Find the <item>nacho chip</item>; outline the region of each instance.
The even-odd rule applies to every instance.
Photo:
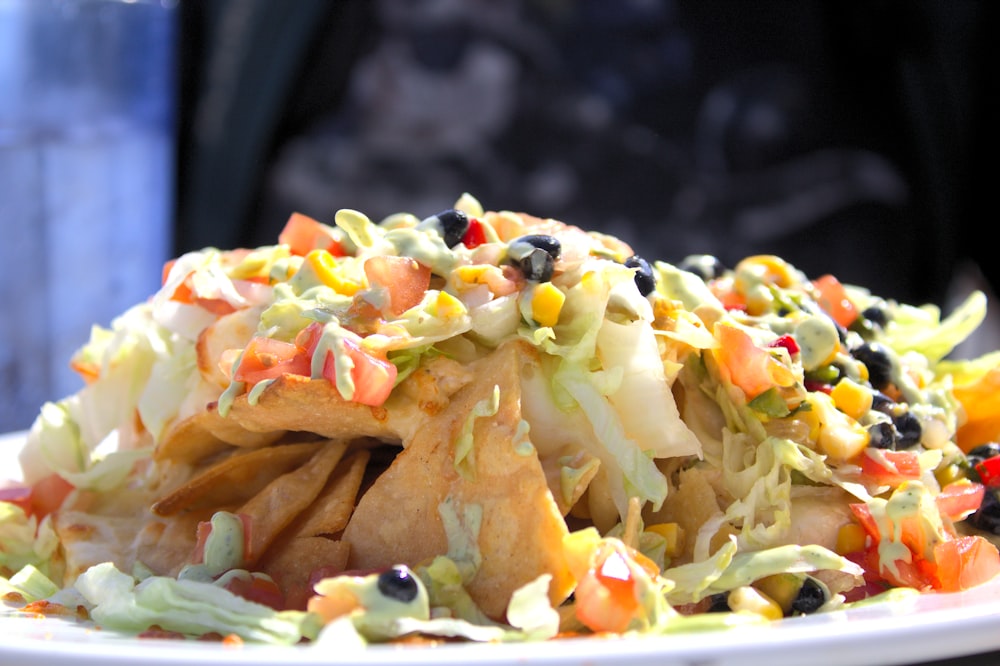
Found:
[[[346,570],[349,554],[349,547],[346,542],[319,536],[297,537],[283,541],[280,548],[273,548],[259,564],[259,569],[270,576],[284,593],[287,607],[291,609],[305,610],[308,598],[313,594],[311,581],[318,576],[334,575]]]
[[[338,465],[320,494],[286,531],[286,535],[293,538],[336,535],[345,528],[354,509],[358,494],[370,455],[366,449],[352,454]]]
[[[572,583],[562,555],[562,540],[568,531],[548,486],[536,452],[524,436],[520,406],[520,371],[533,352],[519,342],[505,345],[473,366],[474,381],[455,395],[446,409],[416,433],[386,472],[382,474],[360,500],[343,536],[351,546],[350,568],[375,569],[401,563],[412,565],[449,552],[449,540],[460,541],[459,533],[467,531],[480,564],[466,588],[482,610],[495,619],[503,616],[513,591],[544,573],[553,575],[549,597],[557,604],[567,597]],[[467,475],[460,474],[456,465],[456,443],[477,406],[489,400],[499,386],[499,402],[494,416],[477,418],[471,426],[474,464]],[[463,522],[463,517],[479,514],[482,521]]]
[[[161,438],[153,453],[153,458],[158,461],[167,460],[193,464],[233,446],[250,449],[263,447],[275,442],[286,433],[282,430],[263,432],[254,432],[244,429],[235,421],[222,417],[216,409],[209,407],[170,426]]]
[[[244,452],[238,451],[202,471],[189,481],[160,498],[152,505],[152,513],[161,516],[168,516],[183,510],[201,508],[221,508],[233,506],[246,501],[264,490],[267,485],[283,474],[303,464],[324,445],[321,441],[267,447]]]
[[[249,517],[252,525],[249,552],[244,555],[249,565],[262,555],[288,525],[315,500],[324,487],[329,477],[347,450],[347,441],[326,441],[308,461],[292,471],[277,477],[235,512]]]

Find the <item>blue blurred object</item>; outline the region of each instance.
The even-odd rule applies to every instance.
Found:
[[[114,316],[151,295],[159,285],[159,267],[169,254],[173,225],[175,110],[176,0],[0,0],[0,267],[0,432],[28,427],[42,403],[76,392],[84,383],[68,365],[73,352],[88,339],[92,323],[108,326]]]

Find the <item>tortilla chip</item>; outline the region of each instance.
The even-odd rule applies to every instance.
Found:
[[[240,309],[220,317],[200,332],[196,342],[197,365],[202,377],[207,381],[223,389],[227,388],[230,379],[229,374],[220,367],[220,360],[227,350],[244,348],[256,332],[264,306],[255,306]]]
[[[248,431],[263,433],[278,431],[308,431],[331,439],[371,437],[388,441],[407,442],[432,417],[444,409],[453,395],[472,380],[472,373],[460,364],[445,358],[433,359],[402,381],[382,406],[373,407],[342,399],[334,384],[325,379],[313,379],[296,375],[283,375],[262,391],[254,404],[250,403],[247,394],[236,397],[226,418]],[[214,404],[209,411],[218,410]]]
[[[249,517],[251,521],[249,552],[244,556],[248,564],[253,564],[268,548],[285,528],[314,501],[323,489],[329,477],[347,450],[347,441],[327,441],[305,464],[292,471],[277,477],[235,512]]]
[[[167,429],[154,449],[153,458],[158,461],[167,460],[194,464],[231,446],[250,449],[264,447],[276,442],[285,435],[285,431],[254,432],[244,429],[236,422],[225,418],[218,413],[217,409],[207,408],[174,424]]]
[[[283,537],[296,538],[338,534],[345,528],[355,507],[358,494],[370,455],[366,449],[352,454],[338,465],[320,494],[286,531]]]
[[[273,548],[261,562],[259,568],[276,582],[284,594],[287,609],[305,610],[307,600],[313,593],[311,579],[314,574],[326,575],[334,575],[346,570],[349,554],[349,545],[345,542],[317,536],[313,537],[298,537],[283,541],[278,549]]]
[[[471,367],[475,379],[453,397],[446,409],[418,431],[388,469],[362,497],[343,535],[351,547],[350,568],[375,569],[401,563],[412,566],[449,551],[449,533],[453,539],[464,532],[474,543],[469,546],[481,556],[480,565],[467,586],[470,596],[489,617],[502,618],[514,590],[544,574],[551,574],[550,597],[556,605],[565,599],[573,585],[562,552],[562,541],[568,530],[550,491],[535,449],[524,442],[520,405],[520,372],[535,357],[532,349],[520,342],[505,345]],[[465,461],[472,461],[465,476],[457,471],[455,443],[477,405],[489,402],[499,386],[499,406],[494,416],[476,418],[472,428],[473,452]]]
[[[157,500],[152,507],[152,513],[161,516],[167,516],[187,509],[207,507],[226,507],[246,501],[263,490],[266,486],[281,475],[303,464],[323,446],[323,442],[305,442],[237,452],[212,465],[188,481]]]

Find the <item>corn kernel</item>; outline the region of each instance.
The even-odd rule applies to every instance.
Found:
[[[470,284],[483,284],[487,283],[486,272],[494,268],[490,265],[484,264],[476,264],[474,265],[464,265],[456,267],[454,271],[456,278],[463,282]]]
[[[676,522],[658,523],[646,527],[645,531],[654,533],[664,538],[666,545],[664,554],[668,557],[676,557],[683,551],[685,540],[685,534],[683,528]]]
[[[760,591],[750,586],[745,586],[734,589],[729,593],[728,602],[730,609],[735,612],[741,611],[754,613],[770,620],[781,620],[784,616],[784,612],[778,603]]]
[[[550,282],[545,282],[537,285],[533,291],[531,305],[533,319],[542,326],[549,327],[556,326],[566,295]]]
[[[859,420],[870,411],[873,401],[873,395],[871,391],[847,377],[844,377],[834,386],[830,394],[837,408],[855,420]]]
[[[866,534],[863,528],[857,523],[848,523],[840,527],[837,536],[835,550],[838,554],[843,555],[862,551],[866,545]]]
[[[792,573],[780,573],[767,576],[754,582],[753,587],[779,605],[784,613],[790,612],[793,604],[802,586],[802,576]]]
[[[344,279],[338,270],[333,256],[326,249],[317,249],[309,252],[305,257],[304,264],[309,267],[321,283],[331,288],[339,294],[351,296],[361,289],[362,285],[356,282]]]
[[[458,299],[445,291],[440,291],[437,296],[432,308],[428,309],[433,316],[439,317],[444,319],[461,316],[467,312],[465,305]]]
[[[845,461],[860,453],[868,444],[870,440],[869,433],[855,420],[837,410],[831,397],[823,393],[818,392],[812,395],[810,399],[821,425],[817,440],[820,450],[835,461]]]

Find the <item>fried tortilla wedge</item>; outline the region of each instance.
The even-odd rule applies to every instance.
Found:
[[[363,495],[342,537],[351,546],[350,568],[373,569],[404,562],[412,566],[435,556],[449,553],[449,537],[454,548],[473,551],[480,564],[466,587],[473,599],[488,616],[502,618],[513,591],[544,573],[553,575],[549,593],[554,604],[564,601],[572,585],[562,550],[562,541],[568,530],[550,491],[535,449],[526,440],[520,409],[520,374],[524,365],[533,361],[535,351],[520,342],[507,343],[473,366],[474,381],[454,395],[448,406],[433,420],[424,424],[390,466]],[[472,451],[456,464],[456,445],[471,418]],[[498,386],[500,399],[495,414],[475,418],[482,406],[490,403]]]
[[[283,542],[280,548],[273,548],[259,564],[259,569],[270,576],[279,586],[285,595],[286,603],[289,609],[305,610],[307,599],[313,594],[311,579],[315,576],[334,575],[346,570],[349,554],[349,546],[345,542],[318,536],[294,537]]]
[[[281,376],[259,394],[255,403],[251,403],[247,395],[238,396],[233,402],[226,418],[244,430],[254,433],[268,433],[290,431],[307,431],[332,439],[369,437],[405,443],[432,418],[446,406],[452,395],[472,380],[472,374],[460,364],[445,358],[433,359],[404,380],[381,407],[372,407],[343,399],[334,384],[325,379],[315,379],[289,374]],[[216,412],[218,408],[213,403],[207,411]]]
[[[264,490],[266,486],[281,475],[300,466],[323,447],[323,442],[312,441],[302,443],[286,444],[245,451],[238,450],[229,456],[203,470],[187,482],[157,500],[152,507],[152,513],[165,517],[192,508],[223,508],[246,501]]]
[[[249,552],[245,556],[248,564],[252,564],[265,553],[281,532],[319,496],[330,476],[346,452],[348,445],[347,440],[331,440],[324,443],[306,463],[274,479],[262,490],[239,508],[237,512],[250,518],[251,524]]]
[[[338,465],[320,494],[306,510],[301,513],[283,535],[296,538],[338,534],[345,528],[354,509],[361,484],[370,455],[367,450],[360,450],[350,455]]]
[[[164,433],[153,452],[153,458],[158,461],[166,460],[193,464],[233,446],[247,449],[260,448],[274,443],[286,433],[281,430],[266,432],[254,432],[246,430],[233,420],[227,419],[219,414],[217,409],[207,408],[171,425]]]

